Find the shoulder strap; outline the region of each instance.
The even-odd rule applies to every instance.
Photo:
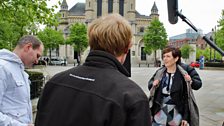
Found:
[[[158,80],[161,81],[163,74],[166,69],[167,68],[163,67],[161,68],[157,71],[155,76],[154,79],[154,80]]]
[[[189,73],[185,70],[184,69],[182,66],[178,65],[177,66],[179,70],[183,76],[183,77],[187,74]],[[184,78],[186,82],[188,81]]]
[[[196,100],[194,96],[194,94],[192,90],[191,85],[189,81],[186,81],[186,79],[184,78],[186,82],[187,84],[188,100],[188,104],[190,112],[190,123],[189,121],[190,126],[199,126],[199,110],[197,105]],[[189,74],[179,65],[178,64],[178,68],[183,76],[187,74]]]

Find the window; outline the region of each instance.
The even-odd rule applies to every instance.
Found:
[[[132,51],[132,56],[135,56],[135,51]]]
[[[144,51],[144,47],[141,47],[141,60],[146,60],[146,53]]]
[[[113,0],[108,0],[108,13],[112,13],[113,11]]]
[[[120,0],[119,3],[119,14],[123,16],[124,16],[124,0]]]
[[[102,14],[102,0],[97,0],[97,17],[101,16]]]
[[[144,32],[144,27],[140,27],[140,32]]]

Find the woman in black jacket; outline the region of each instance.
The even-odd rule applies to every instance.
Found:
[[[177,126],[181,125],[182,126],[186,126],[189,122],[189,112],[188,103],[187,86],[185,80],[192,81],[190,76],[188,75],[183,76],[177,66],[177,65],[181,65],[181,53],[179,49],[171,47],[168,47],[164,49],[162,53],[163,57],[164,67],[161,67],[154,75],[150,80],[148,86],[150,91],[152,89],[156,89],[155,92],[153,102],[151,109],[153,121],[153,126]],[[158,74],[160,74],[159,77],[158,79]]]

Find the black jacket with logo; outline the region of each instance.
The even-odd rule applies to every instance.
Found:
[[[76,67],[55,75],[51,80],[47,82],[41,97],[38,103],[38,110],[36,119],[35,126],[151,126],[151,121],[150,116],[149,105],[147,97],[140,87],[135,83],[126,77],[128,74],[125,68],[119,63],[115,57],[108,53],[101,51],[91,51],[88,56],[85,62],[82,66]]]

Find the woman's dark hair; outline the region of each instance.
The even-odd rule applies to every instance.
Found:
[[[172,55],[174,58],[179,57],[176,63],[177,64],[181,64],[181,52],[179,48],[176,48],[172,46],[168,46],[164,48],[162,52],[162,58],[164,54],[167,53],[172,52]]]

